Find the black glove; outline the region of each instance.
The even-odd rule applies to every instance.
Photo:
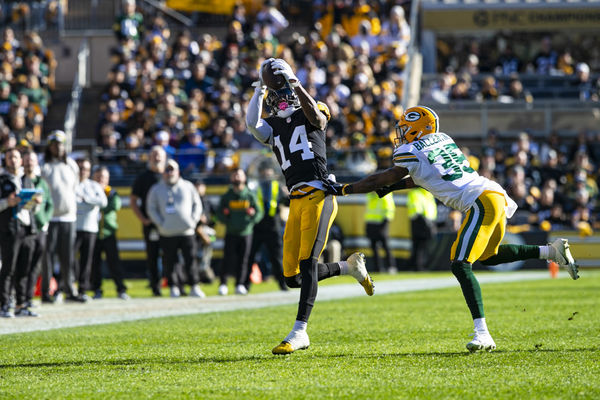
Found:
[[[345,184],[339,183],[332,181],[327,181],[325,184],[325,194],[328,195],[341,196],[345,196],[344,189],[344,188],[349,185]]]
[[[392,191],[404,189],[408,186],[406,180],[401,180],[391,185],[385,186],[380,188],[375,191],[377,194],[380,199]]]

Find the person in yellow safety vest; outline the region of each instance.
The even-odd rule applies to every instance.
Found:
[[[365,216],[366,226],[366,234],[370,241],[374,259],[376,271],[394,273],[396,272],[396,263],[389,246],[389,222],[394,219],[395,213],[395,205],[392,192],[381,198],[374,192],[366,193],[366,212]],[[379,244],[385,253],[385,265],[381,260],[378,249]]]
[[[255,262],[257,254],[264,248],[268,256],[271,266],[270,270],[262,270],[263,276],[267,277],[271,275],[275,277],[281,290],[288,290],[283,274],[283,267],[282,263],[283,255],[282,228],[282,221],[279,215],[279,205],[287,199],[287,193],[284,186],[280,184],[275,175],[274,168],[268,164],[260,168],[260,177],[256,191],[257,195],[258,203],[262,205],[264,212],[263,218],[254,227],[252,244],[249,259],[250,267]],[[251,283],[249,277],[252,268],[249,268],[248,277],[245,282],[246,287],[249,288]]]
[[[407,197],[407,206],[408,216],[411,222],[411,228],[412,246],[411,257],[408,264],[418,270],[426,270],[425,266],[427,261],[427,251],[432,238],[436,233],[437,205],[434,197],[430,192],[420,187],[409,190]]]

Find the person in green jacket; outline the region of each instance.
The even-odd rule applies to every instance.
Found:
[[[46,181],[35,172],[39,171],[38,156],[33,150],[28,150],[23,153],[23,159],[24,181],[30,180],[34,188],[42,191],[42,202],[35,208],[34,219],[37,229],[35,236],[35,241],[32,253],[27,281],[26,298],[25,308],[32,314],[36,314],[29,310],[32,304],[34,293],[41,267],[42,261],[46,251],[47,235],[49,222],[53,214],[53,203],[49,187]],[[51,271],[47,274],[51,277]]]
[[[258,201],[255,194],[246,186],[246,174],[242,168],[232,171],[230,178],[231,186],[225,194],[221,197],[216,215],[217,219],[226,226],[226,230],[223,261],[221,265],[219,295],[228,295],[227,278],[229,270],[235,274],[236,284],[236,294],[246,295],[247,291],[244,281],[247,275],[254,225],[262,219],[263,215],[262,205]]]
[[[117,211],[121,209],[121,200],[117,192],[109,186],[110,176],[109,170],[105,166],[101,166],[94,170],[92,179],[100,184],[104,189],[108,201],[106,206],[101,211],[101,215],[99,223],[99,228],[94,249],[92,265],[91,282],[91,288],[94,292],[93,299],[99,299],[103,297],[102,284],[102,253],[104,252],[106,258],[106,262],[115,283],[117,290],[118,297],[126,301],[130,298],[126,291],[127,289],[123,280],[117,245],[116,232],[118,227],[117,216]]]

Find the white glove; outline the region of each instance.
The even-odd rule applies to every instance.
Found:
[[[274,58],[271,58],[264,60],[259,68],[259,78],[261,85],[264,85],[262,74],[263,67],[267,64],[268,64],[275,60]]]
[[[278,75],[282,75],[285,79],[290,85],[292,87],[296,87],[300,85],[300,83],[289,64],[285,60],[281,59],[275,59],[271,65],[274,70],[274,74]]]
[[[262,92],[267,90],[267,86],[260,80],[252,83],[251,86],[255,88],[255,90],[258,90]]]

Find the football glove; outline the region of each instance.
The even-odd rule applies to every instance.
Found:
[[[407,184],[406,180],[402,180],[400,181],[395,183],[391,185],[385,186],[382,187],[374,191],[377,193],[377,194],[379,198],[382,198],[391,192],[395,191],[396,190],[401,190],[406,188]]]
[[[348,184],[337,183],[337,182],[332,181],[328,181],[325,185],[325,194],[328,195],[341,196],[345,196],[347,195],[344,190],[348,185]]]
[[[297,87],[300,83],[298,79],[294,73],[291,67],[285,60],[281,59],[275,59],[271,65],[274,71],[274,74],[278,75],[282,75],[285,79],[290,85],[292,87]]]

